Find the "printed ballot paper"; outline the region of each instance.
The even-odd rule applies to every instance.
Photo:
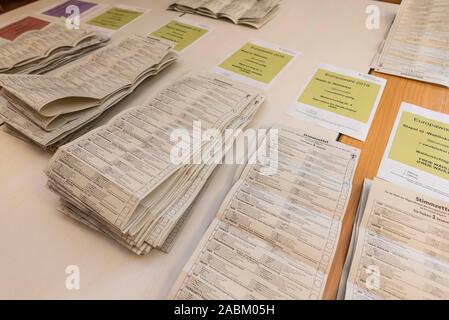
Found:
[[[235,183],[223,202],[214,220],[211,224],[171,290],[170,297],[177,299],[265,299],[318,299],[322,298],[339,239],[342,224],[351,193],[353,175],[358,162],[359,150],[335,141],[328,141],[320,135],[321,127],[308,132],[283,126],[279,131],[278,169],[271,175],[264,174],[264,165],[249,163],[238,172]]]
[[[1,27],[0,28],[0,38],[11,41],[15,40],[17,37],[26,32],[34,30],[40,30],[49,24],[51,22],[30,16],[27,16]]]
[[[170,4],[169,8],[167,9],[189,14],[197,14],[217,19],[223,18],[225,20],[237,24],[247,25],[258,29],[262,27],[276,15],[280,6],[280,0],[179,0]]]
[[[50,75],[0,75],[0,84],[2,88],[2,94],[0,98],[0,115],[10,128],[31,140],[42,147],[48,149],[54,149],[88,130],[94,121],[124,98],[132,93],[145,79],[155,76],[177,60],[177,55],[171,50],[174,44],[161,39],[137,35],[133,35],[117,42],[79,60],[74,63],[58,69]],[[76,40],[90,35],[90,31],[79,29],[78,35],[64,26],[63,30]],[[55,42],[59,45],[64,45],[64,43]]]
[[[145,13],[149,11],[149,9],[143,8],[133,7],[122,5],[115,5],[87,22],[87,24],[104,29],[109,30],[109,32],[113,32],[118,30],[126,25],[130,23]]]
[[[78,29],[72,30],[67,28],[64,19],[47,25],[41,29],[28,31],[23,33],[11,41],[6,41],[0,44],[0,73],[18,74],[23,73],[43,74],[52,70],[58,68],[91,52],[105,45],[109,40],[109,38],[94,31],[86,29],[82,26]],[[6,91],[3,87],[2,91]]]
[[[168,40],[177,43],[173,50],[179,51],[177,52],[184,50],[212,30],[213,28],[205,24],[182,18],[177,19],[173,20],[168,23],[155,31],[151,33],[152,36]]]
[[[368,299],[405,299],[424,300],[449,299],[449,235],[448,231],[449,219],[449,203],[432,198],[412,190],[398,186],[380,179],[375,179],[369,191],[369,195],[364,210],[360,225],[355,229],[356,235],[352,240],[355,250],[353,255],[344,298],[357,300]]]
[[[449,1],[445,0],[402,0],[399,11],[390,30],[387,38],[380,48],[380,51],[373,61],[372,67],[377,71],[385,73],[418,80],[437,84],[449,87],[449,63],[448,65],[449,49],[448,33],[449,27]]]
[[[312,77],[295,103],[291,105],[288,111],[290,115],[308,120],[322,126],[360,140],[365,141],[386,84],[386,80],[381,78],[358,72],[327,65],[322,65],[317,68],[315,73]]]
[[[173,82],[148,101],[146,105],[129,109],[119,114],[104,125],[60,148],[51,160],[47,171],[49,187],[63,199],[62,212],[112,238],[137,254],[147,254],[154,248],[167,252],[189,213],[189,208],[205,185],[217,166],[222,157],[221,137],[225,136],[224,144],[232,146],[238,135],[254,117],[265,98],[258,89],[212,74],[202,74],[185,75]],[[190,129],[192,122],[201,122],[203,130],[214,130],[217,134],[198,143],[189,144],[185,138],[196,135],[194,128]],[[173,131],[182,132],[179,136],[191,152],[180,161],[173,160]],[[198,154],[202,161],[194,162]],[[229,130],[235,130],[236,134],[229,135]],[[141,49],[139,53],[146,53]]]
[[[295,51],[259,40],[252,40],[245,44],[217,67],[215,67],[213,71],[242,82],[264,89],[268,87],[273,81],[299,54]]]
[[[447,201],[449,200],[449,115],[436,112],[412,105],[403,102],[400,110],[378,173],[378,177],[404,186],[413,188],[422,193]]]

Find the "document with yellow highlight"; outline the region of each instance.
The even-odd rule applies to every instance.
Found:
[[[235,80],[264,89],[266,89],[279,75],[299,54],[295,51],[259,40],[253,39],[244,45],[213,70],[215,72]]]
[[[362,73],[356,71],[348,70],[328,65],[320,65],[302,92],[297,99],[290,107],[287,113],[295,117],[301,118],[327,128],[355,138],[362,141],[365,141],[386,84],[385,79]]]
[[[146,13],[150,11],[150,10],[146,8],[124,5],[115,5],[110,7],[105,11],[101,13],[87,22],[91,26],[96,29],[101,30],[108,35],[113,33],[118,30],[132,22]]]
[[[169,22],[163,26],[151,33],[152,36],[160,38],[174,42],[176,45],[173,49],[179,52],[187,48],[197,41],[214,28],[205,24],[183,18],[178,18]]]
[[[379,177],[394,183],[413,188],[418,191],[445,201],[449,200],[449,115],[432,111],[403,102],[400,110],[378,173]]]

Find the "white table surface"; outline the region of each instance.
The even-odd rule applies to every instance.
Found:
[[[57,211],[58,197],[45,187],[46,179],[43,170],[51,156],[33,145],[9,135],[0,128],[0,298],[45,299],[49,298],[64,299],[69,298],[164,299],[185,263],[195,248],[231,185],[233,168],[224,166],[215,172],[209,184],[196,202],[191,215],[171,252],[167,254],[155,251],[144,257],[137,256],[106,237],[64,216]],[[383,39],[397,11],[397,6],[373,1],[359,0],[284,0],[278,15],[262,29],[257,30],[199,16],[187,15],[188,18],[214,26],[214,30],[182,53],[178,62],[156,78],[144,83],[131,95],[114,108],[114,114],[127,108],[141,104],[162,87],[185,72],[211,69],[248,40],[255,38],[281,45],[300,52],[300,56],[276,80],[267,91],[267,101],[258,114],[252,126],[268,125],[276,122],[296,126],[305,125],[285,115],[288,106],[295,99],[319,63],[327,63],[368,73],[371,61]],[[151,12],[115,33],[115,39],[133,33],[147,34],[181,14],[165,10],[170,1],[158,0],[126,1],[126,4],[150,8]],[[19,16],[37,13],[56,1],[39,1],[0,16],[0,25]],[[366,15],[365,10],[369,4],[377,4],[381,10],[381,29],[369,31],[365,26]],[[78,265],[81,272],[81,290],[68,290],[65,286],[66,275],[65,270],[68,265]],[[125,1],[105,1],[111,3],[125,3]]]

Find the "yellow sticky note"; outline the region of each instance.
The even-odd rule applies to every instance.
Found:
[[[232,55],[220,65],[221,68],[257,81],[268,85],[276,76],[295,56],[291,55],[275,50],[251,43],[244,44],[245,45]]]
[[[298,102],[305,104],[365,123],[368,122],[379,93],[382,87],[378,84],[338,73],[319,68],[298,99]]]
[[[194,25],[174,20],[167,24],[150,34],[153,36],[175,42],[177,44],[174,50],[179,51],[184,49],[200,38],[208,32],[208,30]]]
[[[394,138],[389,156],[390,160],[394,160],[447,180],[449,180],[449,124],[431,119],[409,112],[404,111],[402,115]]]
[[[105,12],[87,22],[89,24],[108,29],[117,30],[129,23],[144,13],[142,12],[124,8],[117,7],[113,7]]]

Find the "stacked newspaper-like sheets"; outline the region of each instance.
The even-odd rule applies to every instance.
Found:
[[[186,76],[168,86],[143,106],[130,109],[116,116],[107,125],[100,127],[60,148],[51,160],[47,171],[49,187],[62,197],[62,212],[106,234],[138,254],[146,254],[153,248],[164,250],[175,237],[175,233],[186,216],[192,203],[225,153],[223,146],[230,146],[237,136],[224,133],[231,129],[237,130],[243,128],[253,117],[264,99],[259,90],[215,75],[206,73]],[[198,141],[198,128],[201,128]]]
[[[223,18],[237,24],[247,25],[259,29],[268,22],[275,16],[279,9],[280,0],[180,0],[171,4],[168,9],[181,12],[202,15],[217,19]]]
[[[2,89],[2,95],[0,99],[0,117],[14,130],[25,136],[44,148],[56,147],[70,139],[72,134],[92,121],[129,94],[145,79],[156,75],[176,60],[177,56],[172,50],[173,43],[155,38],[139,36],[130,36],[113,45],[103,48],[73,64],[62,69],[53,75],[0,75],[0,85]]]
[[[105,45],[109,40],[109,38],[94,31],[81,26],[79,29],[68,29],[63,21],[50,24],[41,30],[34,30],[23,33],[13,41],[9,42],[0,43],[0,73],[15,74],[21,73],[32,74],[43,74],[79,58],[84,55]]]

